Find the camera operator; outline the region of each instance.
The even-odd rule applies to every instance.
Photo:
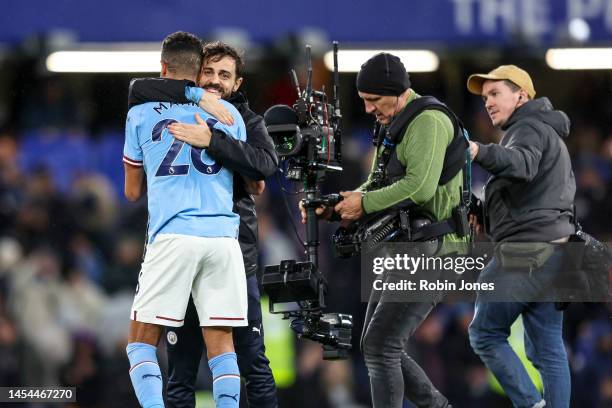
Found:
[[[570,122],[565,113],[554,110],[549,100],[545,97],[534,99],[535,89],[528,73],[512,64],[498,67],[487,74],[475,74],[468,77],[467,88],[471,93],[482,96],[493,126],[501,128],[505,133],[499,145],[470,142],[471,157],[491,174],[485,190],[485,227],[494,242],[500,243],[494,257],[481,273],[478,280],[491,282],[511,275],[513,288],[521,288],[515,295],[523,297],[550,287],[562,267],[563,249],[550,243],[566,242],[575,231],[572,219],[572,208],[576,186],[567,147],[563,141],[569,134]],[[472,347],[499,381],[515,407],[568,407],[570,399],[570,375],[567,357],[562,337],[563,312],[556,309],[553,302],[489,302],[481,292],[477,297],[475,315],[469,329],[469,336]],[[509,329],[520,314],[523,319],[527,356],[540,372],[544,386],[544,400],[531,381],[523,365],[508,343]]]
[[[344,220],[357,220],[365,215],[384,210],[399,204],[410,204],[412,213],[422,214],[434,222],[448,220],[461,201],[462,171],[457,171],[448,182],[440,185],[447,148],[454,139],[455,132],[452,120],[446,113],[439,110],[428,109],[416,114],[398,133],[404,138],[392,148],[389,160],[384,163],[385,176],[382,183],[374,183],[376,170],[384,159],[385,146],[379,140],[377,155],[367,181],[354,192],[340,192],[344,199],[334,207],[321,207],[316,209],[316,214],[325,219],[340,218]],[[419,365],[406,353],[405,347],[409,338],[443,296],[442,291],[430,291],[430,301],[420,303],[410,302],[388,302],[384,292],[379,302],[375,302],[373,291],[367,310],[361,344],[370,378],[373,406],[377,408],[398,408],[402,406],[404,396],[420,407],[449,407],[448,401],[435,387]],[[366,112],[375,116],[384,133],[407,108],[420,97],[410,86],[409,76],[399,58],[387,53],[379,53],[363,64],[357,78],[357,87],[360,98],[364,101]],[[451,232],[437,238],[446,242],[462,242],[466,240]],[[303,223],[306,219],[306,213],[301,205]],[[465,146],[462,151],[465,156]]]

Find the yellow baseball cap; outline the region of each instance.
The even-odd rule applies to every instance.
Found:
[[[536,93],[531,79],[528,73],[524,70],[514,65],[502,65],[487,73],[489,74],[474,74],[469,76],[467,83],[467,87],[470,92],[477,95],[482,95],[482,85],[487,80],[509,80],[527,92],[527,93],[532,100]]]

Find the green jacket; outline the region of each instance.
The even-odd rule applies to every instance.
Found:
[[[372,179],[372,173],[376,166],[383,148],[378,149],[377,155],[372,165],[372,170],[367,181],[357,189],[364,192],[362,203],[365,213],[370,213],[383,210],[404,200],[409,199],[420,207],[423,213],[438,222],[451,217],[453,208],[460,204],[462,181],[462,170],[443,186],[438,185],[444,160],[446,149],[454,137],[454,130],[450,118],[442,112],[437,110],[426,110],[415,117],[406,130],[403,138],[396,148],[397,156],[402,165],[406,167],[406,173],[403,178],[388,186],[372,191],[367,191],[368,186]],[[462,242],[466,240],[452,233],[444,237],[446,242]],[[413,91],[408,98],[406,105],[420,96]]]

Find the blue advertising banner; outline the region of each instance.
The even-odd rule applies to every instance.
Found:
[[[380,0],[376,1],[356,0],[316,0],[302,1],[278,0],[252,1],[237,0],[223,1],[181,0],[54,0],[30,0],[18,2],[4,2],[0,27],[0,42],[16,43],[32,35],[48,33],[58,29],[70,31],[82,42],[105,41],[159,41],[170,32],[184,30],[207,36],[222,28],[241,29],[254,41],[266,42],[288,33],[298,33],[307,28],[321,29],[331,39],[347,42],[372,42],[401,43],[430,42],[456,46],[462,45],[512,43],[520,38],[536,45],[554,45],[562,43],[567,37],[568,22],[575,18],[583,19],[586,25],[581,23],[581,33],[587,32],[590,43],[612,42],[612,0]]]

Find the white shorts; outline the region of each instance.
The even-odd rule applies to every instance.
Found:
[[[242,254],[237,240],[232,238],[218,237],[213,238],[174,234],[159,234],[153,243],[147,245],[146,253],[139,277],[138,284],[131,312],[131,319],[136,321],[174,327],[182,327],[190,294],[192,295],[201,326],[244,326],[248,325],[247,314],[247,296],[246,281]]]

